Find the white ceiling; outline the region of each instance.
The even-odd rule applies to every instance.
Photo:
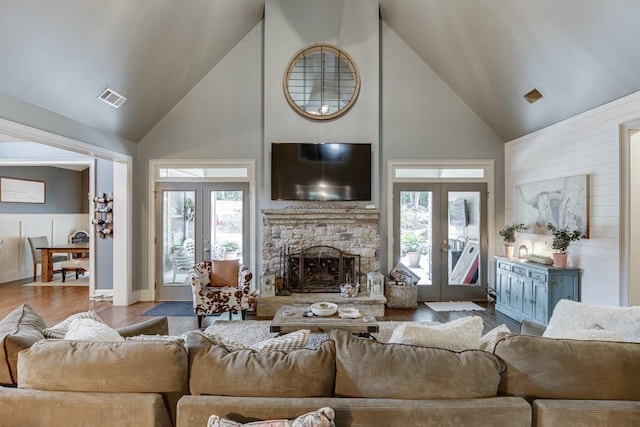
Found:
[[[263,18],[264,0],[23,0],[0,0],[0,92],[125,138],[138,141],[228,52]],[[628,94],[640,90],[640,33],[635,25],[640,13],[640,0],[379,0],[382,19],[483,119],[506,141],[531,132]],[[107,86],[129,98],[119,110],[97,100],[97,95]],[[538,103],[528,104],[522,95],[535,87],[545,96]]]

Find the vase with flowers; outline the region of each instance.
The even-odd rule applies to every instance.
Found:
[[[522,223],[515,223],[515,222],[510,225],[505,226],[502,230],[499,231],[499,235],[503,238],[504,244],[504,255],[510,258],[514,256],[514,244],[517,238],[517,232],[525,230],[528,228]]]
[[[553,266],[560,268],[566,268],[567,264],[567,250],[571,242],[580,240],[583,235],[581,230],[578,229],[570,230],[566,227],[558,227],[551,223],[548,223],[546,227],[553,237],[551,248],[557,251],[552,254],[554,262]]]

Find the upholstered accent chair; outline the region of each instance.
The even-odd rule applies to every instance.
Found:
[[[192,287],[194,313],[198,320],[198,327],[202,328],[202,320],[206,315],[223,313],[228,312],[231,321],[231,315],[240,312],[244,321],[246,311],[255,300],[257,293],[249,288],[252,278],[252,273],[248,268],[237,261],[207,260],[197,264],[188,272],[188,279]],[[236,263],[237,275],[235,273],[233,263]],[[230,273],[234,277],[229,277]]]
[[[45,247],[49,246],[48,240],[47,236],[39,236],[35,237],[26,237],[29,244],[32,256],[33,264],[33,279],[35,283],[37,276],[37,265],[42,263],[42,255],[41,250],[37,249],[39,247]],[[58,263],[66,260],[69,258],[65,255],[57,255],[53,254],[52,257],[52,263]],[[55,270],[54,268],[54,273],[60,272],[60,270]]]

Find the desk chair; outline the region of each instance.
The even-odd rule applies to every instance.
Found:
[[[49,246],[48,239],[46,236],[38,236],[36,237],[27,237],[31,252],[33,261],[33,266],[34,270],[33,277],[34,283],[37,278],[37,265],[42,263],[42,257],[41,250],[35,248],[41,247],[45,247]],[[68,260],[68,257],[64,255],[55,255],[55,253],[52,257],[52,263],[57,263]],[[56,273],[60,272],[60,270],[55,270],[52,272]]]

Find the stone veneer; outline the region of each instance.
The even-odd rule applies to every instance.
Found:
[[[349,208],[307,208],[291,207],[286,209],[268,210],[263,210],[263,271],[280,274],[280,253],[288,248],[293,253],[309,247],[319,245],[331,246],[343,251],[360,256],[361,267],[359,284],[366,284],[366,274],[370,271],[380,270],[380,211],[375,209]]]
[[[270,210],[263,210],[263,271],[281,275],[280,259],[281,251],[289,248],[292,253],[312,246],[321,245],[331,246],[343,251],[360,256],[361,268],[359,281],[361,291],[356,298],[344,298],[338,293],[293,293],[289,296],[277,296],[271,297],[257,296],[257,317],[273,317],[280,305],[307,304],[323,301],[367,306],[375,317],[384,316],[386,300],[384,296],[370,296],[366,291],[366,273],[380,269],[380,211],[373,209],[329,207],[291,207],[286,209]]]

